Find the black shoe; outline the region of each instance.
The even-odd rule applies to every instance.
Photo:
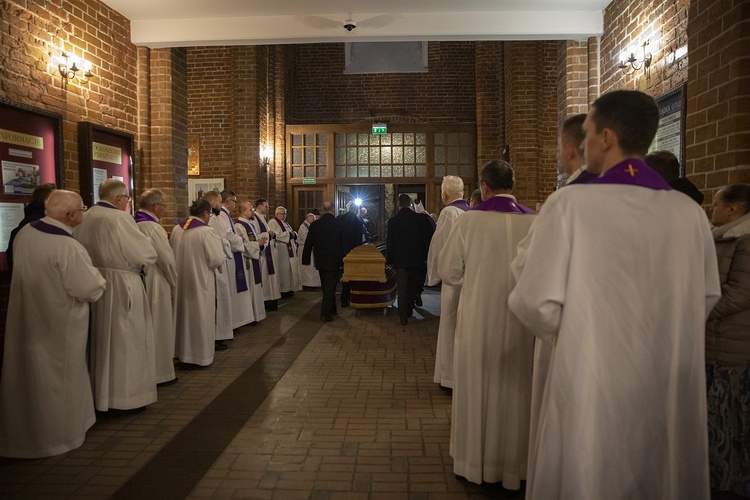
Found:
[[[329,316],[321,315],[321,318],[320,318],[322,322],[332,322],[333,320],[331,316]]]
[[[265,310],[268,311],[276,311],[278,308],[278,300],[270,300],[268,301],[264,301]]]
[[[416,306],[421,307],[423,306],[423,302],[421,296],[421,294],[415,296],[415,300],[414,301]]]
[[[349,302],[341,302],[340,306],[343,308],[348,308],[349,306]]]
[[[220,351],[227,350],[229,346],[223,341],[215,341],[215,349],[216,351]]]
[[[400,322],[401,325],[408,325],[408,319],[401,319]]]

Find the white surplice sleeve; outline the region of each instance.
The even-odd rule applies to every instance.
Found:
[[[439,256],[438,267],[438,273],[443,282],[446,284],[454,286],[462,285],[465,269],[466,247],[466,237],[464,225],[460,223],[462,221],[456,221],[451,230]],[[468,220],[463,217],[463,221]]]
[[[529,244],[525,254],[520,252],[519,263],[512,264],[512,268],[522,268],[515,287],[509,297],[508,304],[511,310],[534,335],[543,338],[555,337],[559,329],[564,305],[571,254],[570,250],[569,229],[566,225],[565,218],[561,216],[561,209],[555,192],[545,203],[545,209],[536,219],[529,239],[524,245]]]

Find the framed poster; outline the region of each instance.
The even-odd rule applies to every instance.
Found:
[[[131,196],[135,195],[134,170],[134,140],[132,135],[88,122],[79,122],[78,128],[80,177],[81,195],[86,205],[91,206],[99,201],[98,194],[99,185],[105,180],[116,177],[127,185]],[[133,208],[131,203],[131,213]]]
[[[2,189],[0,189],[0,270],[4,271],[8,269],[5,255],[11,231],[16,228],[24,216],[24,208],[32,199],[32,194],[35,188],[42,184],[51,183],[60,188],[64,188],[63,161],[62,116],[19,103],[0,98],[0,172],[2,176]]]
[[[193,201],[203,197],[206,192],[213,191],[221,192],[224,188],[224,178],[204,178],[202,179],[188,179],[188,186],[189,202],[191,205]]]
[[[659,109],[659,124],[656,135],[648,151],[671,151],[680,161],[680,177],[684,176],[685,149],[686,97],[686,83],[657,97],[655,99]]]

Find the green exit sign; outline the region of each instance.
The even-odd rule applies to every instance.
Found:
[[[316,184],[316,178],[314,177],[304,177],[303,180],[303,184]]]
[[[374,123],[372,126],[372,135],[382,135],[387,133],[387,124],[383,123]]]

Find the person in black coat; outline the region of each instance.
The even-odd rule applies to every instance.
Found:
[[[705,198],[703,194],[688,178],[679,176],[680,170],[680,166],[679,161],[675,155],[668,151],[655,151],[646,155],[644,160],[647,165],[656,171],[665,179],[672,189],[679,191],[690,197],[701,206]]]
[[[332,316],[337,314],[335,299],[336,287],[339,279],[342,260],[341,226],[334,215],[335,209],[333,202],[327,201],[323,203],[321,217],[313,222],[310,226],[303,250],[302,257],[302,265],[310,265],[312,254],[315,258],[315,264],[320,276],[323,298],[321,304],[321,320],[325,322],[332,321]]]
[[[406,325],[412,312],[421,274],[421,269],[425,266],[432,235],[434,231],[425,216],[414,212],[411,208],[411,200],[408,194],[401,194],[398,199],[399,212],[388,220],[387,226],[386,253],[386,263],[394,266],[396,273],[398,292],[398,311],[402,326]]]
[[[341,235],[341,255],[342,259],[354,248],[363,244],[364,240],[364,228],[362,222],[357,215],[358,211],[358,207],[350,201],[346,204],[347,212],[337,217],[336,220],[340,227]],[[342,307],[348,307],[350,299],[350,283],[342,283],[342,288],[340,300]]]
[[[24,217],[16,228],[11,231],[6,255],[9,270],[12,271],[13,263],[13,244],[16,236],[21,229],[28,223],[39,220],[45,216],[45,201],[54,190],[56,190],[56,185],[52,183],[46,183],[35,188],[32,194],[32,201],[24,207]]]

